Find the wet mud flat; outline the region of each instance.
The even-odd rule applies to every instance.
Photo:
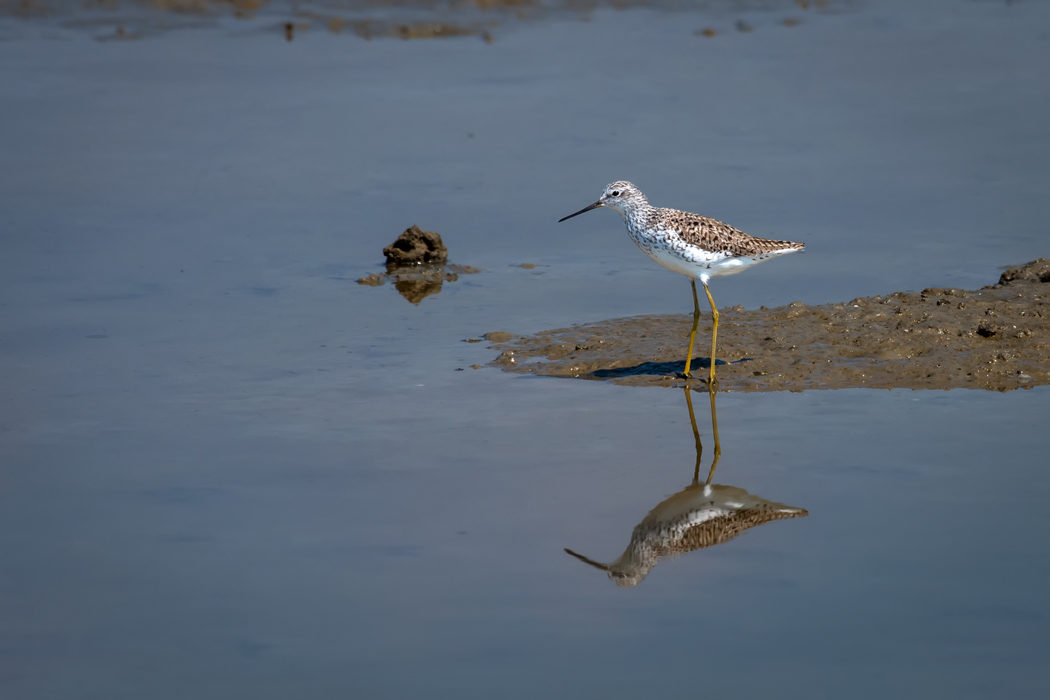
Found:
[[[719,387],[731,391],[762,391],[834,389],[854,387],[932,389],[972,388],[1004,391],[1050,384],[1050,260],[1040,259],[1003,272],[998,283],[979,290],[936,288],[854,299],[848,302],[808,306],[800,302],[772,309],[726,308],[720,312],[717,355]],[[692,315],[625,317],[545,332],[494,344],[500,355],[490,364],[509,371],[549,376],[601,380],[630,385],[681,386]],[[704,313],[697,335],[691,383],[702,384],[707,375],[697,369],[709,366],[710,316]]]

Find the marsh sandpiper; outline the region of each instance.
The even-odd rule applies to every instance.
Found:
[[[691,377],[692,354],[700,311],[695,281],[701,280],[711,308],[713,321],[709,379],[709,386],[716,386],[715,361],[719,315],[708,285],[710,279],[739,273],[751,266],[778,256],[803,250],[803,243],[754,237],[718,220],[688,212],[651,206],[643,193],[631,182],[617,181],[608,185],[597,202],[559,220],[563,221],[596,208],[605,207],[617,211],[623,219],[630,237],[653,261],[665,268],[690,278],[694,303],[694,314],[684,373],[686,378]]]

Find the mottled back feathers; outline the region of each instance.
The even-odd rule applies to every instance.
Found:
[[[684,242],[710,252],[726,252],[735,257],[743,256],[754,257],[776,251],[804,248],[804,244],[797,242],[759,238],[748,234],[718,220],[684,211],[662,208],[653,208],[647,217],[649,225],[663,226],[666,230],[676,232]]]

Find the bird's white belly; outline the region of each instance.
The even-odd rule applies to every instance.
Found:
[[[652,260],[666,269],[706,283],[707,279],[737,274],[752,266],[783,254],[795,252],[799,249],[790,249],[773,252],[754,257],[741,256],[734,257],[724,253],[713,253],[691,246],[681,251],[660,246],[639,246]]]
[[[643,251],[655,262],[666,269],[693,278],[699,278],[702,271],[709,265],[713,263],[715,259],[705,261],[688,259],[676,252],[662,247],[654,247],[650,248],[642,247]]]

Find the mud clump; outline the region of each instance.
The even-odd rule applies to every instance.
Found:
[[[496,343],[505,343],[516,339],[518,336],[507,332],[499,331],[485,333],[483,336],[485,340]]]
[[[465,265],[447,264],[448,250],[438,233],[421,229],[414,225],[407,229],[390,245],[382,249],[387,262],[385,274],[373,273],[356,281],[359,285],[375,287],[381,286],[390,281],[405,300],[417,305],[426,297],[439,293],[444,283],[457,281],[462,274],[474,274],[482,271],[477,268]]]
[[[421,229],[414,225],[407,229],[390,245],[382,249],[388,265],[406,265],[428,263],[445,263],[448,258],[448,250],[438,233]]]
[[[781,308],[746,311],[736,306],[719,312],[718,381],[723,390],[756,391],[835,389],[851,387],[933,389],[972,388],[1004,391],[1050,384],[1050,261],[1042,259],[1005,271],[998,284],[974,291],[951,288],[928,288],[919,293],[903,292],[811,307],[797,301]],[[494,345],[501,355],[491,364],[509,371],[617,382],[621,384],[681,386],[691,315],[673,316],[639,316],[553,330]],[[706,313],[696,337],[700,360],[693,362],[694,381],[702,383],[711,327]]]
[[[1006,270],[1000,277],[999,285],[1008,285],[1021,282],[1027,282],[1050,283],[1050,260],[1043,258],[1027,263],[1027,264]]]

